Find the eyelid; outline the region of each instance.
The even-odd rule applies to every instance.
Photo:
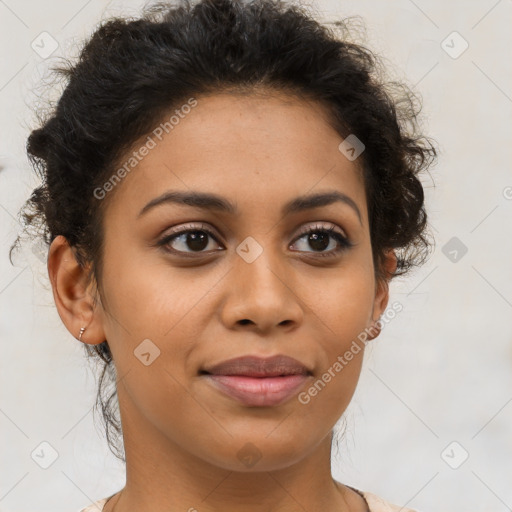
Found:
[[[181,234],[188,231],[203,231],[208,233],[217,238],[221,238],[218,234],[214,229],[202,222],[198,222],[197,224],[191,223],[183,224],[177,225],[179,226],[173,228],[163,236],[166,238],[171,235],[175,235]]]
[[[171,231],[167,232],[162,238],[167,238],[172,235],[176,234],[177,235],[189,231],[204,231],[208,233],[216,239],[222,238],[216,230],[207,225],[203,222],[199,221],[199,224],[189,223],[172,228]],[[309,233],[314,229],[339,232],[336,231],[337,225],[329,221],[317,221],[312,224],[305,223],[294,237],[293,241],[302,236]],[[348,239],[348,236],[345,230],[341,228],[341,235]],[[320,222],[326,222],[329,226],[322,225]]]
[[[294,240],[298,238],[315,230],[333,232],[337,233],[346,238],[348,238],[348,236],[345,231],[346,230],[341,229],[341,232],[337,231],[338,227],[337,225],[331,222],[327,221],[317,221],[313,224],[307,224],[303,226]],[[327,222],[328,226],[320,224],[320,222]]]

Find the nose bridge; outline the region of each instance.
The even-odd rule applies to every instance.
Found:
[[[301,307],[293,291],[293,285],[290,272],[286,272],[286,265],[281,264],[282,258],[278,248],[265,247],[254,238],[249,236],[237,246],[231,274],[232,282],[229,287],[229,298],[226,303],[225,320],[232,325],[238,322],[250,320],[261,328],[267,328],[278,325],[284,322],[299,321],[301,316]],[[265,240],[270,244],[271,237],[267,236]]]
[[[261,294],[264,290],[268,290],[274,294],[278,294],[282,293],[283,284],[276,274],[280,274],[279,256],[278,251],[272,248],[270,235],[265,237],[265,246],[252,236],[248,236],[237,246],[236,251],[238,258],[235,258],[234,269],[238,282],[249,284],[251,288],[256,290]],[[262,241],[264,236],[257,237]]]

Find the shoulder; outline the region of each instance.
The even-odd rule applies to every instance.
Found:
[[[102,511],[105,504],[109,498],[108,497],[95,501],[95,502],[80,510],[77,512],[100,512]]]
[[[404,507],[393,504],[374,494],[369,492],[362,491],[362,494],[366,500],[368,504],[370,511],[371,512],[419,512],[419,511]]]

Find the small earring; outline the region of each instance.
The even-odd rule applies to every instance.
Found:
[[[80,342],[81,340],[82,335],[86,328],[87,327],[82,327],[80,330],[79,336],[78,339]]]

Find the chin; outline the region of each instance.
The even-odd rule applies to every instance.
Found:
[[[312,447],[303,446],[296,442],[291,445],[289,436],[286,442],[277,436],[272,440],[262,435],[250,438],[241,439],[233,439],[231,443],[222,446],[222,452],[217,454],[211,453],[207,460],[212,464],[223,469],[236,472],[250,473],[274,471],[284,469],[291,466],[304,458]]]

